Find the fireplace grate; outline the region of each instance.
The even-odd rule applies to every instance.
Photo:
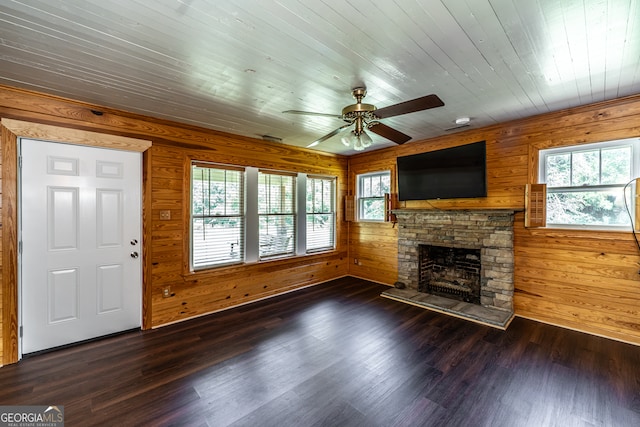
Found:
[[[470,295],[472,292],[471,288],[465,286],[457,283],[437,282],[439,283],[434,283],[427,286],[430,291],[435,291],[453,294],[454,295]]]

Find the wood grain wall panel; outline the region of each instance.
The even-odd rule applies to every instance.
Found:
[[[18,292],[17,282],[19,273],[18,266],[18,223],[17,200],[18,189],[17,174],[18,169],[17,148],[17,136],[4,126],[0,126],[2,132],[1,139],[2,146],[0,151],[1,155],[2,171],[1,211],[2,249],[0,256],[2,260],[2,276],[0,281],[2,289],[2,323],[1,327],[2,333],[1,347],[2,351],[2,358],[0,364],[15,363],[18,359],[18,325],[19,321]]]
[[[198,278],[191,282],[186,282],[182,284],[172,285],[171,290],[177,296],[170,298],[162,298],[161,292],[154,293],[154,312],[161,323],[169,323],[202,314],[267,297],[298,288],[330,280],[345,275],[345,264],[346,253],[341,258],[336,259],[332,256],[315,256],[310,259],[299,259],[292,264],[277,262],[271,267],[262,267],[258,265],[242,269],[243,273],[239,275],[238,268],[232,268],[233,272],[216,274],[212,273],[205,279]],[[180,310],[176,310],[175,303],[169,300],[176,298]],[[286,275],[281,271],[286,268]]]
[[[349,254],[350,260],[349,271],[352,275],[387,284],[397,281],[397,228],[391,223],[357,222],[352,222],[350,226]]]
[[[398,156],[420,153],[483,140],[487,142],[488,198],[400,202],[400,207],[410,209],[451,209],[508,208],[517,210],[514,232],[515,262],[515,285],[514,306],[516,315],[640,345],[640,274],[640,253],[630,232],[592,231],[546,228],[524,229],[525,184],[537,182],[537,157],[539,149],[634,137],[640,137],[640,95],[546,114],[480,129],[469,129],[462,132],[350,157],[349,166],[352,175],[366,171],[370,162],[379,165],[393,165]],[[352,222],[350,229],[350,257],[360,256],[365,260],[385,260],[389,255],[387,251],[397,241],[397,237],[381,237],[385,244],[372,244],[375,227],[364,227]],[[392,285],[398,275],[372,266],[358,266],[350,264],[350,274]],[[355,191],[353,184],[349,191]]]

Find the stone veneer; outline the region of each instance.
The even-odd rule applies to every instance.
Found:
[[[398,282],[404,283],[407,288],[418,291],[419,244],[459,248],[480,249],[482,270],[481,275],[481,306],[513,312],[513,303],[514,283],[513,226],[514,210],[470,210],[458,211],[401,209],[393,211],[397,218],[398,224]]]

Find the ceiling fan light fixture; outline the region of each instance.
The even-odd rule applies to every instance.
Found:
[[[373,142],[372,138],[364,131],[358,133],[356,130],[352,130],[349,134],[341,138],[341,142],[348,147],[352,147],[356,151],[362,151],[371,146]]]
[[[352,141],[352,137],[353,131],[351,133],[342,137],[341,140],[342,144],[348,147],[351,145]]]
[[[360,141],[361,141],[364,148],[367,148],[371,146],[373,142],[372,138],[365,132],[363,130],[360,136]]]
[[[362,151],[366,148],[365,147],[362,140],[360,135],[357,135],[354,140],[353,149],[356,151]]]

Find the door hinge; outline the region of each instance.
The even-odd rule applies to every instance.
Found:
[[[21,169],[22,167],[22,156],[20,156],[22,155],[18,156],[18,168]]]
[[[23,246],[23,242],[21,241],[19,241],[18,246],[18,253],[21,254],[22,254]]]
[[[23,326],[20,326],[19,329],[19,337],[22,338],[23,336]]]

